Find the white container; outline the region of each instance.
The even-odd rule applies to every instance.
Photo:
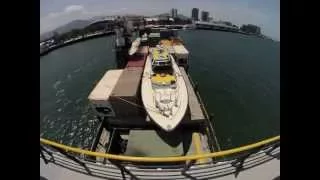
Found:
[[[124,70],[110,70],[106,72],[102,78],[97,84],[90,94],[88,98],[93,109],[98,116],[107,117],[115,117],[115,113],[110,103],[109,98],[121,75],[123,71]]]
[[[188,50],[183,46],[185,45],[175,45],[173,46],[174,52],[174,56],[175,54],[177,64],[180,66],[187,65],[188,63],[189,54]]]
[[[173,47],[176,57],[187,59],[188,59],[189,54],[188,50],[183,46],[185,45],[174,45]]]

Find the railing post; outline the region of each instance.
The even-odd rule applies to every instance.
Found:
[[[91,171],[90,170],[86,165],[84,162],[82,162],[75,157],[71,155],[70,155],[65,151],[59,148],[55,147],[54,148],[62,154],[66,156],[68,158],[74,161],[83,166],[88,173],[89,174],[91,175]]]
[[[111,163],[120,169],[121,173],[123,179],[126,179],[125,173],[127,173],[131,178],[132,179],[137,180],[138,178],[127,169],[122,165],[120,161],[116,160],[109,160],[110,164]]]
[[[270,150],[266,151],[265,154],[272,157],[279,159],[280,159],[280,153],[279,153],[275,155],[271,154],[273,151],[275,149],[279,147],[280,147],[280,142],[276,143],[275,143]]]
[[[250,151],[244,155],[240,157],[235,161],[230,164],[235,167],[236,167],[235,176],[236,178],[241,170],[242,170],[243,166],[245,160],[253,154],[254,154],[260,151],[263,146],[262,146],[260,147],[259,147]]]
[[[52,153],[47,150],[40,144],[40,154],[46,165],[47,164],[48,164],[49,161],[46,159],[44,154],[43,151],[50,155],[52,160],[53,158],[53,157]]]
[[[193,165],[195,164],[196,160],[192,160],[188,162],[187,161],[182,171],[184,173]]]
[[[275,143],[270,150],[269,150],[265,152],[267,156],[268,155],[271,156],[271,152],[275,149],[280,146],[280,143]]]
[[[252,153],[248,153],[247,155],[241,157],[235,161],[230,164],[236,168],[235,172],[235,176],[236,178],[241,170],[242,170],[244,162],[251,154]]]
[[[196,160],[192,160],[188,162],[187,161],[184,168],[182,169],[181,174],[189,178],[190,179],[195,179],[195,178],[185,172],[190,168],[190,167],[196,163]]]
[[[40,154],[46,165],[47,163],[48,165],[48,162],[44,155],[42,151],[41,144],[40,147]]]

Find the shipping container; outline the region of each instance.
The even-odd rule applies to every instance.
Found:
[[[139,48],[135,54],[131,56],[128,57],[127,63],[126,67],[141,67],[143,68],[145,64],[146,58],[148,54],[148,46],[141,46],[143,47],[139,47]]]
[[[114,117],[115,113],[109,101],[110,96],[112,93],[114,88],[115,88],[118,81],[122,74],[123,70],[108,70],[104,75],[91,92],[88,98],[92,107],[94,111],[97,115],[102,116]]]
[[[115,112],[117,118],[125,118],[129,117],[142,115],[144,112],[143,106],[141,102],[140,93],[140,89],[141,77],[143,72],[143,68],[141,67],[130,67],[124,69],[119,79],[115,88],[114,88],[112,93],[110,97],[110,102]]]
[[[186,57],[190,54],[189,53],[188,50],[183,46],[185,45],[174,45],[173,47],[176,55],[177,54],[182,55]]]
[[[184,66],[188,65],[189,52],[188,51],[184,46],[185,45],[174,45],[173,47],[174,51],[175,59],[178,65],[180,66]]]

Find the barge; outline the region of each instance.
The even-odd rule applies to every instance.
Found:
[[[197,94],[187,73],[186,68],[188,64],[189,53],[183,44],[183,41],[169,31],[154,32],[152,29],[148,37],[148,43],[138,47],[135,53],[126,53],[126,65],[122,68],[107,71],[100,81],[93,90],[89,96],[89,100],[93,108],[101,122],[101,126],[91,150],[103,153],[110,153],[134,156],[156,157],[171,156],[181,156],[185,155],[206,153],[218,150],[219,146],[214,134],[212,127],[208,129],[209,120],[208,113],[204,112],[205,109]],[[142,101],[141,94],[141,83],[146,63],[152,48],[164,42],[164,41],[171,42],[166,44],[167,49],[171,49],[170,56],[176,58],[181,77],[185,83],[187,99],[186,103],[187,111],[183,116],[181,121],[173,131],[168,132],[161,128],[149,116]],[[210,158],[200,160],[202,161],[210,161]],[[124,50],[128,52],[129,47]]]

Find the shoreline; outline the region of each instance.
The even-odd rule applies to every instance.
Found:
[[[40,57],[45,55],[49,53],[54,50],[70,45],[71,45],[75,43],[79,42],[96,38],[98,38],[114,34],[115,32],[113,31],[110,31],[106,32],[93,34],[85,35],[79,38],[74,38],[63,43],[57,44],[47,48],[47,49],[42,52],[40,52]]]
[[[66,42],[52,46],[42,52],[40,52],[40,57],[46,55],[52,51],[66,46],[71,45],[75,43],[80,42],[87,40],[93,39],[115,34],[115,32],[113,31],[109,31],[107,32],[99,33],[87,35],[85,35],[80,38],[75,38]],[[281,41],[276,41],[270,38],[259,35],[247,33],[245,32],[232,30],[224,29],[200,27],[197,27],[193,29],[176,29],[180,31],[187,30],[203,30],[216,31],[220,31],[233,33],[237,33],[249,36],[251,36],[267,40],[270,40],[275,42],[279,42]]]

